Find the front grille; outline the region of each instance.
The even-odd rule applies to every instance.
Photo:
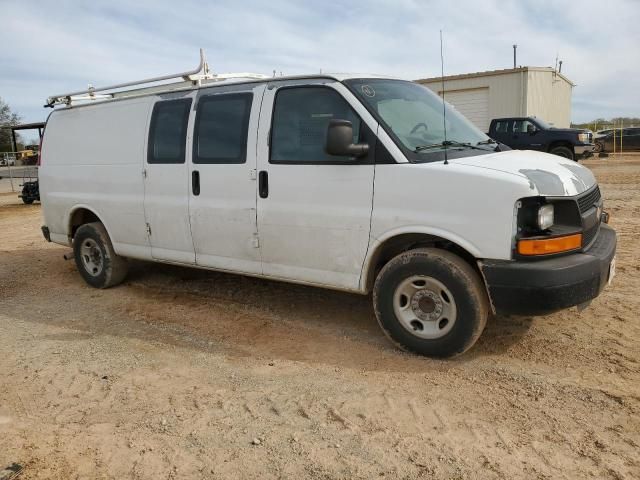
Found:
[[[582,242],[582,247],[585,248],[589,246],[595,238],[596,237],[599,230],[600,224],[599,220],[598,223],[589,229],[584,231],[583,233]]]
[[[578,204],[579,208],[580,214],[583,214],[591,208],[595,206],[599,202],[601,198],[601,194],[598,185],[596,187],[583,195],[577,199]]]
[[[601,200],[601,193],[597,184],[594,188],[577,198],[577,201],[580,213],[583,218],[583,222],[585,222],[585,218],[590,218],[591,215],[595,215],[595,213],[586,214],[590,210],[600,204]],[[595,239],[598,233],[600,226],[600,219],[598,218],[593,226],[583,231],[582,247],[587,248]]]

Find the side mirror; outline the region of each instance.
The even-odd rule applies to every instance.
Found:
[[[367,154],[369,149],[369,145],[365,143],[353,144],[353,127],[350,121],[338,119],[331,119],[327,129],[325,148],[326,153],[337,156],[361,157]]]
[[[532,125],[527,125],[527,131],[530,135],[534,135],[537,131],[536,127],[535,127]]]

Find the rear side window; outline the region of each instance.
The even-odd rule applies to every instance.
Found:
[[[193,163],[199,164],[216,163],[220,164],[235,163],[245,163],[248,127],[253,93],[239,93],[237,94],[220,94],[201,98],[198,105],[194,138],[194,148]]]
[[[188,119],[191,103],[191,99],[174,100],[157,102],[153,109],[150,128],[147,158],[148,164],[179,164],[185,162],[186,136]]]
[[[272,124],[270,163],[329,163],[336,162],[336,157],[328,154],[324,150],[328,125],[331,119],[340,119],[352,121],[354,135],[353,142],[358,143],[360,132],[360,119],[340,94],[331,88],[323,87],[298,87],[294,88],[283,88],[277,92]]]
[[[495,128],[496,132],[501,133],[506,133],[507,131],[507,129],[508,121],[498,121],[497,123],[496,121],[496,126]]]

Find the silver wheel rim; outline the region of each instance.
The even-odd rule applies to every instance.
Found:
[[[393,303],[395,315],[403,327],[412,334],[420,338],[429,339],[436,339],[442,337],[451,331],[456,321],[457,311],[455,300],[449,289],[442,283],[434,278],[420,275],[414,275],[404,280],[399,284],[394,293]]]
[[[84,268],[91,276],[99,276],[103,268],[103,258],[102,253],[96,241],[90,238],[86,238],[82,243],[80,249],[80,254]]]

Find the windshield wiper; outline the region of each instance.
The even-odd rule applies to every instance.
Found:
[[[499,152],[502,151],[500,147],[500,143],[491,138],[487,139],[489,140],[482,141],[477,143],[476,145],[490,145],[492,146],[491,151]]]
[[[414,148],[414,152],[418,153],[422,151],[440,147],[444,147],[445,148],[450,147],[467,148],[480,150],[487,151],[492,151],[485,148],[479,147],[468,142],[460,142],[453,140],[447,140],[442,142],[426,145],[420,145]]]

